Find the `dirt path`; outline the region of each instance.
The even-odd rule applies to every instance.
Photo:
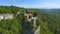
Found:
[[[34,34],[40,34],[40,26],[38,26],[38,28],[35,32]]]

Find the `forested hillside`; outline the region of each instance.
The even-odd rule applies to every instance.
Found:
[[[22,24],[22,20],[24,16],[23,15],[24,11],[25,13],[27,9],[28,11],[28,9],[14,6],[0,6],[0,14],[10,13],[14,14],[14,18],[13,19],[9,19],[0,21],[0,34],[21,34],[21,33],[23,29],[21,25],[22,25],[21,22]],[[40,30],[40,34],[60,34],[60,11],[59,13],[60,10],[56,9],[50,12],[46,10],[42,9],[30,9],[33,11],[37,13],[37,23],[39,23],[41,27]],[[31,30],[33,25],[31,23],[33,22],[30,23],[31,26],[29,27]],[[18,12],[20,12],[20,14],[18,15],[15,14]],[[28,24],[27,20],[26,21],[26,25],[27,23]],[[54,13],[54,11],[55,11],[55,12]],[[27,25],[27,26],[28,26],[29,25]]]

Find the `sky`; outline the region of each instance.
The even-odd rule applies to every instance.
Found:
[[[54,8],[60,8],[60,0],[0,0],[0,5],[4,5],[11,6],[11,5],[16,6],[27,8],[49,8],[47,9]]]

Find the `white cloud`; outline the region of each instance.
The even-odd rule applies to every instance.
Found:
[[[43,3],[45,4],[32,4],[26,5],[28,4],[16,5],[17,6],[18,6],[26,8],[51,8],[52,6],[52,5],[48,3]]]
[[[53,4],[52,3],[46,3],[45,5],[47,5],[45,6],[46,8],[60,8],[60,4],[59,3],[57,4],[57,3]],[[47,7],[46,6],[47,6]]]
[[[0,5],[9,6],[11,5],[8,4],[0,4]]]
[[[27,8],[60,8],[60,4],[54,4],[47,3],[43,4],[32,4],[26,5],[28,4],[16,5],[17,6]]]
[[[27,8],[60,8],[60,4],[59,3],[57,4],[58,3],[52,4],[47,2],[43,4],[28,4],[30,5],[26,4],[19,5],[17,4],[13,6],[17,6]],[[7,5],[8,6],[10,4],[0,4],[1,5]]]

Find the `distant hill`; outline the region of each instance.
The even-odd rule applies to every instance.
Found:
[[[37,23],[40,24],[41,27],[40,34],[60,34],[60,16],[59,18],[60,14],[60,9],[31,9],[32,11],[37,13]],[[0,21],[0,34],[21,34],[21,33],[23,29],[21,25],[22,19],[24,18],[23,14],[25,14],[23,13],[27,11],[25,10],[30,10],[25,8],[13,6],[0,6],[0,14],[5,13],[3,14],[8,13],[13,13],[14,15],[14,19],[10,20],[11,19],[5,20]],[[31,27],[30,25],[29,29],[30,29],[34,28],[32,27],[33,25],[31,23],[33,22],[30,23]],[[26,19],[25,23],[27,26],[28,27],[27,23],[28,24],[27,20]],[[20,12],[20,14],[16,16],[17,11],[18,12]],[[24,32],[23,31],[23,33],[24,33]]]

